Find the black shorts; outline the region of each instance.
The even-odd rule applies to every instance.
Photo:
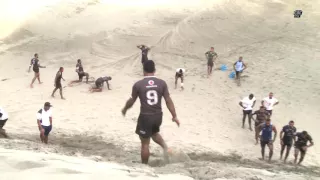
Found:
[[[292,147],[293,143],[293,142],[294,141],[290,140],[283,139],[283,145],[290,147]]]
[[[8,119],[4,119],[6,120],[0,120],[0,129],[2,129],[6,123]]]
[[[144,138],[149,138],[160,131],[160,127],[162,123],[162,121],[163,113],[159,113],[155,114],[140,114],[139,116],[137,125],[135,133]]]
[[[272,142],[273,141],[269,140],[265,141],[267,140],[261,140],[260,142],[261,148],[266,148],[264,147]]]
[[[295,144],[295,148],[297,149],[302,153],[306,153],[306,151],[302,148],[307,145],[299,145]]]
[[[210,60],[207,62],[207,66],[212,67],[213,67],[214,64],[212,60]]]
[[[271,117],[272,113],[272,110],[266,110],[270,115]]]
[[[62,85],[60,81],[59,83],[57,83],[56,82],[55,87],[60,89],[61,87],[62,89]]]
[[[52,129],[52,128],[51,124],[50,126],[43,126],[41,127],[45,130],[44,135],[47,136],[48,136]]]
[[[251,115],[252,114],[252,110],[243,110],[243,114],[246,115],[244,114],[248,115]]]
[[[85,76],[85,73],[83,72],[79,73],[78,72],[79,80],[80,81],[82,81],[84,76]]]
[[[96,88],[102,88],[103,87],[103,83],[97,82],[95,82]]]
[[[235,72],[237,77],[241,75],[240,74],[243,72],[241,71],[237,71]]]
[[[33,70],[35,73],[39,73],[39,68],[33,68]]]

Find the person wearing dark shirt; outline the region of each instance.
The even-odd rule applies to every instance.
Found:
[[[144,79],[137,82],[133,85],[132,90],[131,96],[127,102],[122,110],[123,117],[125,116],[128,109],[132,107],[138,97],[139,97],[141,106],[140,107],[140,113],[135,133],[139,135],[141,142],[141,158],[143,164],[147,164],[150,155],[149,150],[150,138],[159,145],[163,148],[165,159],[165,161],[169,162],[168,155],[168,148],[165,142],[162,137],[159,133],[162,122],[163,115],[162,111],[161,102],[163,96],[167,106],[172,116],[172,121],[176,123],[179,127],[180,123],[177,117],[173,101],[171,99],[167,85],[165,81],[154,76],[155,72],[155,63],[151,60],[149,60],[144,63],[143,67],[144,71]]]
[[[109,85],[109,81],[112,80],[112,77],[108,76],[103,76],[105,77],[101,77],[96,80],[95,83],[96,86],[91,88],[91,90],[89,91],[94,92],[102,92],[102,90],[104,82],[106,82],[108,90],[111,90]]]
[[[62,78],[62,74],[64,70],[64,68],[62,67],[60,67],[59,70],[56,75],[54,82],[55,89],[53,91],[51,96],[54,97],[55,92],[56,92],[59,88],[60,92],[61,99],[66,99],[63,96],[62,89],[61,78],[64,82],[65,81],[63,77]]]
[[[137,48],[139,48],[141,50],[142,56],[141,62],[142,64],[146,61],[148,60],[148,53],[150,49],[150,48],[144,45],[138,45]]]
[[[30,86],[32,88],[33,88],[33,84],[36,79],[38,79],[39,83],[39,84],[43,84],[42,83],[40,79],[40,75],[39,68],[46,68],[45,66],[41,66],[39,62],[38,55],[37,53],[36,53],[30,63],[28,72],[30,72],[31,66],[33,67],[33,70],[35,74],[34,78],[33,78],[31,83]]]
[[[265,147],[266,145],[268,146],[270,151],[269,152],[269,162],[270,162],[273,155],[273,142],[276,140],[277,132],[276,126],[272,124],[270,119],[268,119],[264,122],[266,123],[261,124],[257,127],[259,134],[261,131],[261,136],[260,140],[261,148],[262,160],[264,160],[265,151]],[[272,138],[272,132],[274,132],[273,140]]]
[[[78,73],[79,79],[80,80],[75,80],[70,82],[68,85],[71,86],[73,85],[71,84],[78,83],[82,82],[84,76],[85,78],[86,76],[86,83],[90,82],[89,81],[89,75],[86,71],[85,73],[84,71],[81,59],[78,59],[77,62],[76,66],[76,70],[74,70]]]
[[[264,106],[260,106],[260,109],[256,111],[252,114],[252,118],[255,122],[255,134],[256,144],[258,144],[259,134],[259,130],[258,132],[257,128],[259,125],[264,123],[266,119],[268,119],[270,115],[266,110]],[[256,115],[256,119],[253,118],[254,115]]]
[[[283,155],[283,153],[286,147],[286,152],[284,160],[285,163],[287,159],[290,151],[293,144],[294,138],[294,136],[296,132],[296,128],[294,126],[294,121],[290,121],[289,124],[290,125],[285,125],[282,129],[280,133],[281,147],[280,160],[282,159]]]
[[[214,47],[211,47],[209,52],[208,50],[205,54],[205,55],[207,59],[207,70],[208,76],[212,74],[212,70],[214,65],[214,62],[218,56],[216,52],[214,52]]]
[[[301,153],[299,163],[298,161],[298,165],[300,165],[304,158],[306,154],[307,149],[312,146],[314,145],[313,139],[312,138],[308,133],[307,131],[303,131],[300,133],[296,133],[295,139],[296,138],[298,139],[295,142],[295,152],[294,156],[295,158],[294,162],[296,165],[298,154],[299,156],[299,152]],[[309,143],[311,144],[307,145],[309,141]]]

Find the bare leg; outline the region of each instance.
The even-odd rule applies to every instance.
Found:
[[[62,87],[60,87],[60,93],[61,99],[66,99],[63,97],[62,88]]]
[[[255,133],[256,145],[258,144],[258,140],[259,134],[257,127],[255,127]]]
[[[286,146],[285,145],[281,145],[280,158],[280,160],[282,160],[284,149],[285,151]]]
[[[8,134],[7,136],[5,129],[0,128],[0,134],[6,138],[8,138]]]
[[[295,165],[297,162],[297,158],[299,154],[300,150],[297,148],[295,148],[294,159],[295,157],[294,162]]]
[[[245,121],[247,115],[243,110],[243,116],[242,123],[243,121],[242,125],[242,129],[243,127],[244,129]]]
[[[89,75],[90,74],[86,73],[86,83],[88,83],[89,79]]]
[[[301,151],[300,159],[298,163],[298,165],[300,165],[304,159],[305,155],[306,155],[306,151]]]
[[[261,152],[262,158],[264,161],[265,153],[265,146],[267,145],[263,144],[261,146]]]
[[[284,162],[285,163],[289,155],[291,148],[291,146],[287,146],[286,153],[285,157]]]
[[[42,83],[40,80],[40,73],[38,73],[37,77],[39,84],[43,84]]]
[[[270,163],[273,155],[273,144],[271,143],[268,144],[269,150],[269,161]]]
[[[140,137],[141,143],[141,159],[143,164],[148,164],[148,162],[150,154],[149,150],[150,138],[146,138]]]
[[[175,76],[175,90],[177,87],[177,80],[178,80],[177,76]]]
[[[213,66],[210,66],[210,76],[212,73]]]
[[[33,78],[31,83],[30,86],[32,88],[33,88],[33,84],[37,78],[37,75],[35,74],[34,78]]]
[[[41,131],[40,133],[40,138],[42,143],[44,143],[44,135]]]
[[[252,118],[252,114],[251,112],[248,116],[249,121],[248,119],[249,123],[249,128],[252,132],[251,120]]]
[[[184,83],[184,76],[182,76],[181,79],[181,83]],[[181,89],[184,90],[184,88],[185,87],[181,86]]]
[[[55,88],[52,93],[51,97],[54,97],[54,95],[58,88]]]
[[[164,160],[165,158],[166,163],[169,163],[168,150],[168,148],[165,142],[162,137],[159,133],[157,133],[152,136],[152,140],[162,147],[164,155]]]
[[[48,136],[44,136],[44,143],[47,144],[48,144]]]

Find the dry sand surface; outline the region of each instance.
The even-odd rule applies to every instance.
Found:
[[[303,1],[280,0],[180,1],[137,1],[139,5],[126,6],[119,1],[84,1],[79,0],[54,3],[32,11],[12,33],[6,36],[3,35],[11,30],[9,24],[0,26],[6,26],[6,31],[1,33],[4,37],[0,42],[0,79],[7,79],[0,82],[0,105],[9,112],[10,119],[5,127],[12,139],[0,139],[0,166],[1,170],[0,179],[36,179],[35,174],[48,173],[48,178],[67,177],[83,179],[119,178],[126,179],[135,176],[145,179],[151,179],[157,177],[167,179],[221,179],[317,179],[320,175],[320,135],[318,131],[320,115],[320,86],[319,75],[320,63],[316,61],[320,56],[319,10],[320,2],[315,0]],[[139,110],[139,101],[123,118],[120,112],[130,94],[133,83],[142,78],[142,74],[138,44],[146,44],[152,48],[149,57],[156,62],[157,76],[167,81],[181,124],[179,129],[172,123],[169,111],[164,107],[164,118],[161,133],[173,151],[171,164],[164,165],[162,161],[161,149],[153,143],[151,149],[150,167],[140,165],[139,138],[134,133]],[[289,158],[289,164],[285,165],[279,160],[280,143],[278,137],[275,143],[274,161],[270,164],[260,161],[260,147],[254,145],[254,134],[247,129],[241,129],[242,111],[238,104],[239,100],[250,93],[254,93],[258,102],[270,92],[274,92],[275,96],[281,103],[274,108],[273,123],[279,130],[291,119],[295,120],[298,131],[307,130],[314,139],[315,145],[309,149],[302,167],[292,166],[293,150]],[[64,88],[64,93],[67,100],[60,100],[58,91],[54,99],[50,97],[53,87],[54,76],[60,66],[65,67],[65,85],[78,77],[74,71],[77,58],[82,58],[85,70],[95,77],[106,75],[112,76],[111,91],[105,89],[102,93],[88,94],[89,85],[85,84]],[[45,146],[39,143],[35,115],[47,100],[53,104],[54,121],[49,145]],[[203,54],[213,45],[219,55],[217,66],[225,64],[230,68],[225,72],[216,69],[210,79],[206,78],[206,61]],[[26,73],[32,55],[39,52],[41,64],[48,67],[40,70],[43,84],[35,84],[33,89],[28,88],[34,73]],[[248,66],[240,88],[228,77],[231,65],[241,55]],[[177,67],[186,68],[185,88],[183,92],[174,89],[174,74]],[[304,12],[301,19],[292,18],[294,9],[302,9]],[[109,164],[105,161],[119,163],[124,165]]]

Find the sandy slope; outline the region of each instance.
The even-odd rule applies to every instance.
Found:
[[[320,65],[316,61],[320,54],[316,45],[319,43],[319,16],[315,7],[320,7],[318,1],[309,1],[305,4],[293,4],[288,1],[218,1],[214,4],[209,1],[200,1],[191,7],[189,2],[179,8],[175,6],[154,8],[122,7],[94,2],[86,3],[66,3],[62,5],[46,7],[46,11],[30,20],[18,30],[3,41],[0,47],[2,53],[1,58],[0,77],[10,79],[0,82],[1,104],[11,115],[6,128],[14,140],[4,140],[3,146],[9,148],[35,150],[39,151],[34,113],[42,106],[44,101],[50,101],[54,106],[54,129],[52,133],[52,144],[45,151],[70,155],[79,153],[87,156],[98,155],[104,160],[128,163],[139,161],[139,141],[134,132],[139,107],[138,103],[128,113],[126,119],[121,116],[120,111],[129,96],[132,84],[141,77],[140,57],[135,45],[144,43],[152,47],[150,57],[157,62],[157,75],[167,81],[182,124],[181,128],[177,128],[170,120],[170,113],[165,109],[162,133],[168,143],[179,154],[172,157],[175,164],[155,168],[160,173],[169,173],[178,172],[197,178],[209,179],[216,178],[281,178],[288,177],[301,178],[291,172],[295,171],[319,177],[318,164],[320,160],[317,126],[317,119],[320,118],[318,102],[320,85],[318,79]],[[273,122],[279,129],[291,119],[295,120],[298,130],[308,130],[315,141],[315,146],[310,149],[304,163],[307,167],[297,169],[289,165],[284,167],[279,161],[279,139],[277,139],[273,166],[257,160],[260,156],[260,147],[254,145],[253,133],[246,129],[241,129],[241,110],[237,104],[241,98],[253,92],[259,101],[272,90],[281,103],[274,110]],[[93,76],[110,75],[114,78],[111,83],[112,91],[105,91],[100,94],[90,94],[86,92],[89,86],[84,84],[63,89],[67,100],[50,99],[55,71],[62,65],[66,68],[64,75],[68,81],[78,78],[74,72],[75,61],[80,58],[84,61],[85,69]],[[239,55],[243,56],[249,67],[241,87],[237,87],[228,77],[229,72],[215,71],[211,79],[206,79],[204,53],[212,44],[219,54],[218,65],[226,64],[230,67]],[[32,90],[27,87],[33,74],[26,73],[29,61],[34,52],[39,52],[42,65],[49,67],[40,71],[44,84],[35,86]],[[186,89],[183,93],[173,89],[174,71],[178,67],[187,68]],[[161,165],[160,149],[152,144],[153,156],[151,160],[153,166]],[[303,18],[295,20],[292,16],[292,11],[298,6],[304,10]]]

